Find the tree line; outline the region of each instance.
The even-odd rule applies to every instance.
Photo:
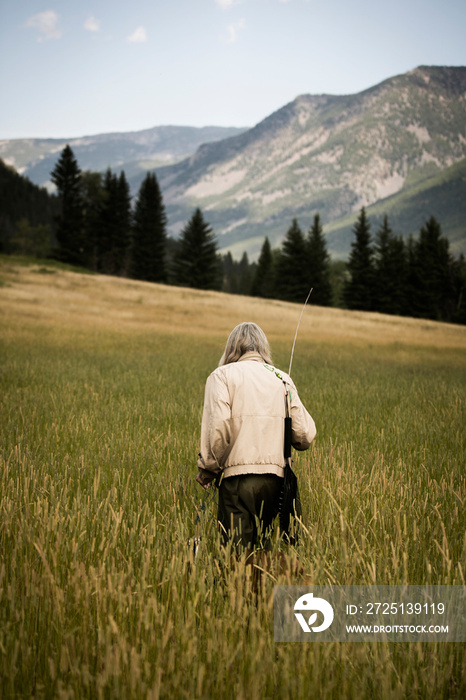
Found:
[[[432,215],[422,227],[417,238],[410,236],[406,241],[392,231],[387,216],[372,239],[370,222],[363,207],[353,230],[353,239],[347,266],[347,278],[343,291],[343,301],[346,308],[461,323],[466,323],[466,301],[464,293],[466,286],[466,265],[463,254],[456,260],[450,253],[448,240],[443,234],[439,223]]]
[[[332,305],[355,310],[370,311],[466,324],[466,264],[463,254],[456,260],[450,253],[448,240],[442,233],[439,223],[432,215],[421,228],[417,239],[411,236],[406,240],[392,231],[387,215],[373,237],[371,233],[371,224],[363,206],[354,227],[349,258],[343,268],[332,263],[328,254],[319,215],[315,215],[313,223],[305,237],[295,218],[286,235],[280,250],[272,251],[268,239],[264,240],[251,290],[252,295],[279,298],[298,302],[304,300],[311,286],[313,290],[309,303],[326,306]]]
[[[56,247],[53,255],[64,262],[81,266],[106,274],[118,275],[151,282],[169,283],[206,289],[221,289],[221,265],[214,233],[206,222],[200,209],[196,209],[176,242],[168,238],[167,231],[167,217],[160,188],[155,173],[148,172],[141,184],[133,208],[128,184],[124,171],[117,175],[108,168],[105,174],[81,171],[70,147],[66,146],[50,176],[56,187],[61,209],[56,221]]]
[[[50,176],[57,189],[57,196],[51,196],[18,175],[9,180],[11,193],[19,191],[19,179],[29,184],[22,197],[7,195],[0,202],[0,250],[46,257],[46,253],[64,262],[84,267],[94,271],[148,281],[298,302],[303,302],[312,286],[311,304],[332,306],[466,323],[466,266],[463,256],[456,260],[450,255],[448,239],[442,235],[441,226],[432,216],[420,230],[418,238],[410,237],[407,241],[392,231],[387,216],[372,238],[371,224],[363,207],[354,226],[350,254],[347,262],[330,260],[320,217],[317,213],[307,233],[303,233],[297,219],[293,219],[280,247],[272,249],[268,237],[264,239],[258,261],[250,264],[246,252],[238,262],[229,254],[219,256],[216,236],[199,208],[195,209],[176,241],[167,235],[167,216],[156,174],[148,172],[141,184],[133,206],[124,170],[118,176],[108,168],[105,174],[81,170],[71,148],[65,146]],[[31,199],[32,192],[36,206],[40,203],[41,217],[27,216],[29,211],[25,203]]]

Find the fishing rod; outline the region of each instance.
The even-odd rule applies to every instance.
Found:
[[[298,530],[290,534],[291,520],[292,516],[299,520],[301,517],[301,506],[297,478],[292,468],[291,450],[292,446],[292,424],[290,398],[288,387],[285,380],[282,379],[285,387],[285,403],[286,409],[284,423],[284,456],[286,463],[284,472],[283,485],[280,496],[279,503],[279,516],[280,528],[286,541],[292,545],[296,545],[298,541]],[[312,292],[314,288],[311,288],[307,296],[301,311],[293,342],[288,373],[291,378],[291,371],[296,341],[303,313]]]
[[[293,359],[295,346],[299,328],[304,311],[311,294],[313,290],[312,286],[308,294],[301,311],[296,330],[292,347],[288,375],[291,376],[291,370]]]

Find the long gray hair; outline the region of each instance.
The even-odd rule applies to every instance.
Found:
[[[246,352],[251,351],[258,352],[266,363],[272,364],[272,359],[269,344],[266,336],[262,329],[256,324],[252,322],[243,322],[236,326],[231,332],[226,344],[225,349],[218,365],[221,366],[238,361]]]

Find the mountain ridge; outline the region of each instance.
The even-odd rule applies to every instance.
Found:
[[[214,126],[198,127],[162,125],[138,131],[105,133],[62,139],[22,139],[0,140],[0,157],[8,164],[40,186],[47,186],[50,181],[50,174],[62,149],[68,144],[73,150],[82,170],[103,170],[125,166],[129,163],[141,161],[148,165],[137,169],[142,172],[147,171],[149,165],[178,161],[195,151],[203,142],[222,139],[234,134],[242,133],[247,127],[218,127]]]
[[[136,193],[148,169],[156,171],[167,210],[170,234],[176,237],[196,207],[201,207],[217,235],[221,252],[231,251],[238,258],[245,250],[252,259],[256,258],[266,234],[273,246],[279,245],[294,217],[305,230],[316,212],[320,214],[331,253],[334,257],[346,257],[351,241],[351,219],[355,220],[362,205],[379,218],[381,206],[396,222],[397,232],[406,236],[418,233],[418,229],[430,215],[444,214],[439,219],[447,236],[451,235],[457,252],[466,252],[466,204],[455,194],[464,187],[464,172],[453,167],[466,158],[466,67],[420,66],[413,70],[387,79],[358,93],[345,95],[301,95],[249,129],[233,129],[221,139],[207,138],[183,158],[167,164],[167,150],[159,149],[156,162],[149,129],[137,133],[138,145],[126,134],[98,135],[90,146],[86,143],[76,144],[75,154],[82,169],[102,170],[108,167],[125,169],[132,192]],[[39,161],[26,174],[37,184],[40,169],[51,171],[57,156],[39,157]],[[102,145],[99,162],[88,166],[97,137]],[[180,132],[172,132],[180,155],[187,146],[182,140]],[[439,185],[437,180],[444,172],[450,180]],[[452,211],[442,205],[445,198],[449,200]],[[181,127],[154,127],[169,130]],[[0,157],[5,146],[0,141]],[[131,144],[122,148],[129,138]]]
[[[309,226],[314,213],[320,213],[324,227],[378,201],[392,197],[414,182],[422,182],[445,170],[466,156],[466,67],[422,67],[386,80],[355,95],[301,95],[247,132],[216,144],[205,144],[191,157],[180,163],[156,170],[167,205],[172,232],[175,236],[191,208],[198,205],[205,209],[223,249],[239,254],[239,246],[256,256],[261,241],[267,234],[273,245],[278,245],[294,217],[302,217]],[[341,254],[348,251],[350,243],[347,231],[331,252]],[[402,232],[407,235],[415,232],[410,229]],[[426,208],[426,218],[432,213]]]

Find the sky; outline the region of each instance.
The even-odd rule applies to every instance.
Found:
[[[162,125],[251,127],[302,94],[354,94],[421,65],[466,66],[466,0],[255,0],[100,0],[0,0],[0,139],[27,138],[69,138],[102,133],[136,131]]]

